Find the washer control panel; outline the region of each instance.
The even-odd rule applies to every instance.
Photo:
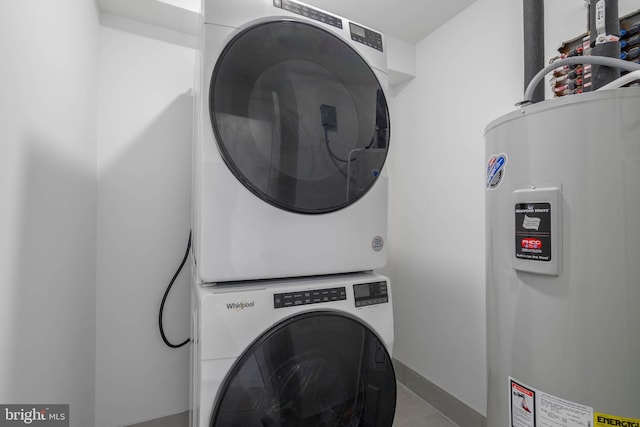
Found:
[[[281,308],[312,304],[313,304],[346,300],[346,287],[338,287],[335,288],[308,290],[274,294],[274,308]]]
[[[375,282],[353,285],[355,304],[356,307],[361,307],[385,303],[389,302],[388,296],[387,283],[386,281],[381,281],[379,282]]]
[[[287,11],[336,27],[341,29],[343,28],[342,19],[339,18],[297,2],[292,0],[273,0],[273,6]]]

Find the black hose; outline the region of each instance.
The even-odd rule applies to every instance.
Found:
[[[169,293],[175,281],[182,270],[188,258],[191,246],[191,240],[192,234],[190,230],[186,251],[183,258],[181,263],[170,282],[166,290],[161,303],[159,311],[159,328],[161,336],[164,342],[168,347],[173,348],[179,348],[185,345],[190,342],[190,338],[186,339],[186,340],[179,344],[175,344],[170,342],[167,338],[164,332],[163,323],[163,312],[165,303]]]

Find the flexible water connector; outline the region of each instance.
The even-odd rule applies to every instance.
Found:
[[[626,52],[621,52],[620,57],[620,59],[629,61],[630,60],[634,59],[640,56],[640,47],[635,47]]]
[[[627,37],[636,33],[640,32],[640,24],[637,24],[627,29],[621,29],[620,32],[620,37]]]
[[[552,71],[565,65],[588,64],[593,64],[617,68],[628,71],[633,71],[640,70],[640,64],[630,62],[615,58],[595,56],[583,56],[579,57],[574,57],[558,60],[544,68],[534,76],[524,93],[524,100],[517,104],[523,106],[531,103],[532,95],[535,89],[544,78],[545,75]]]

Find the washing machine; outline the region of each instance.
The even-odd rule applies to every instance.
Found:
[[[396,381],[391,359],[393,328],[391,296],[388,278],[372,273],[354,274],[210,286],[192,285],[192,351],[191,426],[286,427],[335,426],[390,427],[394,418],[396,399]]]
[[[384,166],[389,146],[390,123],[385,93],[387,83],[385,42],[381,33],[334,14],[291,0],[204,0],[200,51],[201,55],[195,100],[193,225],[194,233],[193,250],[198,281],[202,283],[316,275],[372,270],[385,266],[387,255],[388,176]]]

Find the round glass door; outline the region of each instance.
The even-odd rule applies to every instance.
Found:
[[[387,103],[382,89],[372,69],[354,49],[335,35],[315,25],[293,20],[279,20],[259,24],[244,30],[229,42],[219,57],[211,78],[209,104],[212,126],[222,158],[238,180],[257,196],[276,207],[297,213],[320,214],[339,210],[357,201],[373,186],[385,162],[389,141],[389,121]]]
[[[252,344],[235,363],[222,385],[213,411],[210,426],[218,427],[390,427],[394,418],[396,399],[396,382],[391,360],[383,344],[372,331],[356,319],[332,312],[310,312],[291,318],[273,327]]]

